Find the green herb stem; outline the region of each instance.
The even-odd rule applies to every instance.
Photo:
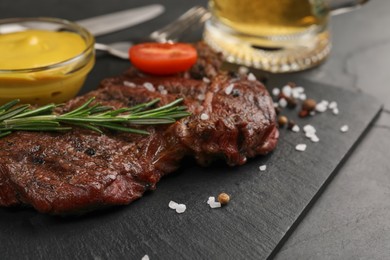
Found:
[[[91,98],[85,103],[73,110],[64,114],[54,114],[53,110],[60,105],[51,104],[33,109],[28,105],[17,106],[20,100],[14,100],[4,105],[0,106],[0,138],[10,134],[14,131],[67,131],[72,129],[72,126],[82,127],[96,132],[103,133],[102,129],[107,129],[138,134],[149,134],[144,130],[132,128],[128,125],[148,125],[169,124],[173,123],[178,119],[188,116],[190,113],[186,111],[186,107],[178,105],[182,102],[181,98],[166,105],[150,109],[161,100],[157,99],[131,107],[116,109],[98,104],[91,105],[95,98]]]

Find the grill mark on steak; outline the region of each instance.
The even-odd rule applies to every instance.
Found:
[[[260,82],[243,79],[235,80],[232,84],[231,77],[226,73],[221,73],[213,78],[211,84],[191,79],[163,77],[149,77],[135,73],[128,73],[123,76],[102,82],[102,88],[123,87],[123,82],[133,82],[137,87],[129,88],[128,92],[141,87],[145,83],[150,83],[155,86],[163,85],[170,95],[178,97],[185,97],[184,103],[193,114],[189,120],[183,120],[179,122],[181,142],[192,152],[199,164],[206,165],[211,161],[213,156],[224,157],[229,165],[240,165],[246,162],[247,157],[253,157],[259,154],[264,154],[268,152],[264,141],[268,136],[272,139],[275,134],[272,130],[276,128],[275,121],[275,114],[271,98],[265,88]],[[239,96],[225,93],[225,89],[231,84],[235,85],[234,89],[246,94]],[[200,120],[202,112],[210,116],[209,120]],[[204,95],[204,100],[196,99],[200,95]]]
[[[141,196],[147,190],[156,188],[156,183],[165,175],[177,169],[183,156],[193,156],[199,164],[206,165],[219,158],[224,158],[229,165],[241,165],[249,158],[272,151],[276,145],[278,134],[272,101],[264,86],[259,81],[249,81],[245,77],[233,78],[229,73],[220,71],[221,60],[214,53],[212,58],[201,56],[211,51],[203,45],[198,44],[199,56],[198,64],[188,72],[175,77],[152,77],[131,69],[120,76],[103,80],[99,89],[71,100],[56,112],[63,113],[79,106],[90,98],[95,97],[96,102],[116,108],[131,106],[160,98],[159,106],[166,104],[180,97],[184,98],[183,103],[193,115],[182,119],[171,125],[141,127],[151,133],[147,136],[111,131],[106,131],[104,135],[78,128],[66,133],[17,132],[0,139],[0,206],[10,206],[23,204],[32,205],[37,211],[57,214],[89,210],[110,205],[128,204]],[[156,87],[156,91],[150,91],[142,85],[147,82]],[[234,88],[231,94],[225,94],[226,88],[234,82]],[[168,94],[157,91],[159,85],[163,85]],[[210,84],[198,79],[201,76],[210,78]],[[204,120],[200,117],[204,112],[210,117]],[[136,86],[129,87],[123,82],[132,82]]]

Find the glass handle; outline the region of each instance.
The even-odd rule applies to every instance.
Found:
[[[333,16],[341,14],[352,11],[359,8],[363,5],[367,3],[370,0],[332,0],[328,2],[331,12],[330,10],[330,14]]]

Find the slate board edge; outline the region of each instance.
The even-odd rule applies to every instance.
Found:
[[[284,236],[280,239],[278,243],[266,259],[273,259],[300,223],[311,209],[312,207],[325,190],[326,188],[336,175],[353,152],[358,146],[367,134],[371,129],[380,116],[383,109],[383,104],[380,105],[378,110],[372,119],[367,125],[364,130],[345,155],[340,161],[339,163],[333,171],[325,181],[305,207],[298,217],[287,231]]]

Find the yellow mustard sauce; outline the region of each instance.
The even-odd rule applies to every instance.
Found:
[[[53,103],[61,103],[75,96],[84,82],[87,74],[92,68],[94,63],[93,50],[89,53],[85,53],[87,48],[85,40],[79,35],[73,32],[57,31],[33,30],[27,30],[5,34],[0,34],[0,104],[4,103],[16,98],[25,103],[40,104]],[[81,57],[76,59],[73,58],[79,56]]]

